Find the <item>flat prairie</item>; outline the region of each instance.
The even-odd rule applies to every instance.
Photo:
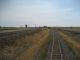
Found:
[[[24,33],[23,34],[24,30],[22,33],[22,35],[14,36],[12,34],[10,38],[6,38],[0,39],[1,46],[0,47],[0,60],[33,60],[37,53],[42,47],[46,42],[47,41],[49,40],[47,39],[49,35],[49,29],[38,29],[34,30],[30,30]]]

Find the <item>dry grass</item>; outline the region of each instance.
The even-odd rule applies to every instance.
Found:
[[[69,36],[63,32],[59,31],[58,30],[59,33],[64,39],[74,52],[77,56],[80,60],[80,42],[78,42],[71,36]]]
[[[27,31],[26,34],[20,35],[19,36],[15,36],[14,37],[13,36],[9,38],[5,38],[5,39],[0,40],[0,45],[2,45],[0,46],[0,60],[5,60],[6,59],[6,60],[12,60],[12,59],[15,60],[15,58],[22,54],[25,50],[29,50],[29,49],[32,50],[33,48],[32,47],[36,45],[37,46],[37,44],[39,44],[43,42],[39,40],[43,38],[45,33],[46,34],[46,32],[48,32],[48,30],[43,30],[43,31],[41,29],[35,30],[35,31],[34,30],[28,31],[29,33],[27,34]],[[1,46],[3,46],[3,48]],[[25,32],[23,31],[23,32]],[[37,42],[37,41],[39,41]],[[2,42],[2,43],[1,42]],[[36,43],[35,42],[36,42]],[[35,48],[35,47],[34,48]],[[30,53],[31,53],[31,52]]]
[[[18,30],[4,30],[0,31],[1,32],[9,32],[20,31]]]
[[[45,30],[40,31],[42,32],[37,33],[32,36],[29,37],[29,39],[30,39],[28,43],[32,44],[31,45],[21,56],[16,59],[17,60],[33,60],[36,55],[36,54],[41,47],[45,42],[46,41],[48,36],[49,36],[49,30],[47,29]],[[26,39],[27,39],[27,38],[26,37]]]

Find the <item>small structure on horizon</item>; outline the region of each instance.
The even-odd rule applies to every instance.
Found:
[[[44,28],[47,28],[47,26],[44,26]]]
[[[0,27],[1,29],[1,25]]]
[[[27,25],[24,26],[27,28]]]

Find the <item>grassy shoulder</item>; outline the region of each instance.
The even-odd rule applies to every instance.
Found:
[[[43,45],[47,42],[45,41],[49,41],[47,39],[49,35],[49,31],[51,31],[49,29],[45,29],[41,31],[42,32],[37,33],[32,36],[28,37],[28,43],[30,47],[23,53],[22,52],[21,56],[17,57],[16,60],[33,60],[37,53],[37,51],[38,53],[40,49],[44,47]],[[44,50],[43,48],[42,53]],[[26,39],[27,41],[27,36]]]
[[[46,39],[45,43],[41,46],[41,49],[40,47],[35,57],[34,56],[34,60],[45,60],[47,56],[48,48],[50,43],[52,39],[52,37],[51,39],[52,35],[51,32],[52,34],[51,29],[49,33],[48,31],[49,35]]]
[[[39,29],[35,30],[30,30],[26,32],[24,31],[23,30],[21,35],[13,36],[12,36],[8,38],[4,38],[0,39],[0,60],[5,60],[6,57],[6,60],[12,60],[13,58],[13,60],[24,52],[25,50],[32,49],[33,46],[38,43],[40,43],[42,42],[37,40],[39,39],[40,40],[43,36],[44,38],[44,33],[45,35],[48,30],[44,30]],[[20,33],[21,33],[21,32],[20,31]],[[38,41],[38,42],[37,43],[37,41]]]
[[[61,31],[58,31],[59,34],[64,38],[65,42],[69,45],[70,49],[74,52],[77,58],[77,60],[80,59],[80,42],[78,42],[75,40],[74,40],[72,36],[68,36],[65,32]]]

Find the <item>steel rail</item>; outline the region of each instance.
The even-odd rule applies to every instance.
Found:
[[[52,45],[51,49],[52,47],[51,51],[51,55],[50,60],[54,60],[51,58],[53,57],[53,53],[54,41],[54,32],[53,34],[53,40]]]
[[[59,48],[60,52],[61,60],[64,60],[63,57],[61,45],[60,40],[58,40]]]

